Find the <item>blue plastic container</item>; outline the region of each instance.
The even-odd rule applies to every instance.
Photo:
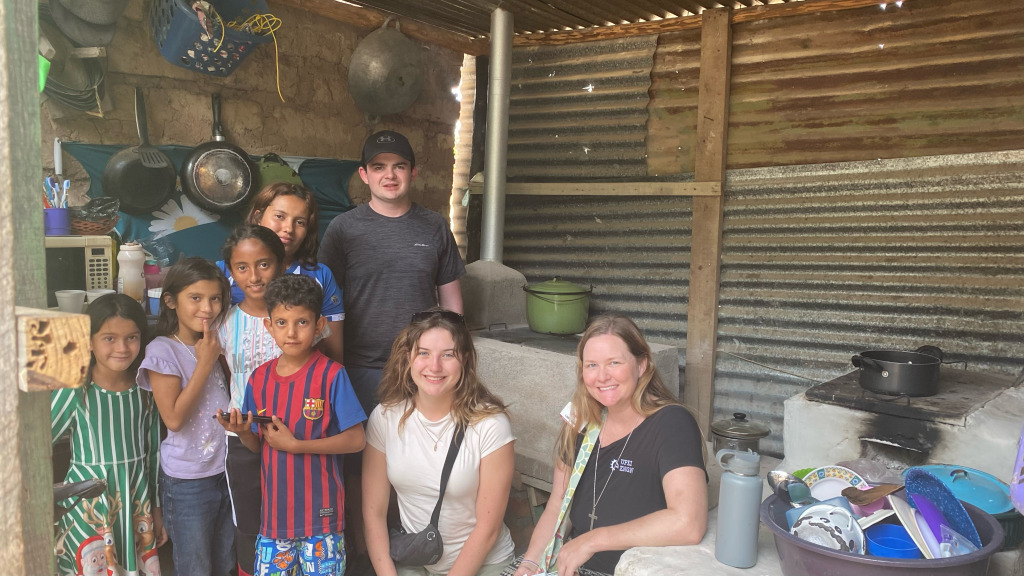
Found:
[[[162,56],[171,63],[194,71],[217,76],[226,76],[232,73],[257,46],[273,39],[270,35],[260,36],[226,27],[221,41],[220,22],[215,20],[216,34],[210,35],[203,28],[196,13],[189,8],[186,0],[153,0],[150,13],[150,25],[152,34]],[[264,14],[269,11],[265,0],[210,0],[212,4],[225,23],[234,20],[243,20],[254,14]]]
[[[907,531],[902,525],[892,524],[877,524],[865,530],[865,537],[867,541],[867,553],[873,556],[895,558],[906,558],[910,559],[923,558],[923,555]]]

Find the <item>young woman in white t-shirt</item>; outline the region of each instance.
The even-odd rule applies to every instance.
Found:
[[[379,404],[369,418],[363,461],[363,512],[370,558],[377,576],[429,576],[440,574],[491,576],[499,574],[512,559],[513,545],[508,528],[503,523],[514,467],[513,438],[504,404],[480,383],[476,374],[476,354],[472,339],[461,315],[447,310],[433,309],[413,315],[412,321],[396,338],[379,387]],[[465,437],[452,471],[440,511],[439,529],[444,550],[440,561],[428,566],[396,566],[390,557],[387,518],[391,486],[396,490],[402,526],[411,534],[425,529],[437,501],[442,468],[455,430],[465,426]]]

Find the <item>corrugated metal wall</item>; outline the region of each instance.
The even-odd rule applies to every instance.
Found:
[[[544,178],[550,180],[573,178],[615,178],[644,175],[646,171],[646,133],[648,94],[653,57],[657,44],[657,36],[646,36],[621,40],[583,43],[572,45],[514,49],[511,84],[507,174],[509,178]]]
[[[899,12],[866,9],[735,24],[719,331],[715,418],[740,410],[771,426],[774,434],[761,445],[767,453],[781,454],[782,400],[809,386],[850,371],[849,355],[870,348],[912,349],[929,342],[975,369],[1016,373],[1024,357],[1024,58],[1024,0],[1003,2],[920,0],[904,3]],[[522,271],[532,283],[557,276],[596,287],[592,311],[621,310],[635,317],[651,338],[685,347],[691,208],[690,198],[602,198],[508,196],[504,263]],[[662,35],[651,69],[649,116],[646,129],[647,168],[620,159],[637,157],[633,136],[597,164],[574,154],[581,141],[563,147],[529,136],[545,127],[618,143],[628,121],[598,126],[571,117],[567,88],[551,84],[540,74],[526,114],[513,117],[510,132],[520,138],[508,172],[522,180],[584,179],[587,175],[663,176],[692,174],[700,31]],[[576,60],[579,46],[543,48],[545,59]],[[795,373],[790,376],[750,361]],[[602,85],[596,72],[586,81]],[[570,131],[576,124],[592,132]]]
[[[1017,373],[1024,364],[1024,151],[729,171],[725,207],[715,400],[716,418],[741,410],[770,425],[774,433],[782,430],[782,401],[814,384],[852,371],[850,356],[868,349],[912,350],[924,344],[938,345],[950,361],[967,361],[967,369]],[[774,453],[782,452],[781,434],[775,433],[761,446]],[[804,377],[791,376],[757,365],[750,361],[785,370]]]
[[[715,408],[717,419],[739,410],[772,427],[774,434],[761,444],[766,453],[781,454],[782,401],[814,384],[851,371],[850,356],[867,349],[914,349],[923,344],[938,345],[951,361],[967,361],[969,369],[1013,373],[1024,363],[1024,151],[729,171],[725,207]],[[523,272],[531,283],[558,277],[594,287],[592,313],[618,309],[634,317],[651,339],[685,347],[691,205],[688,198],[618,199],[517,197],[506,213],[505,264]],[[757,363],[796,374],[788,375]]]

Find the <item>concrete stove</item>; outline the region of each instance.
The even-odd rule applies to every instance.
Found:
[[[789,470],[833,464],[840,461],[866,458],[881,462],[892,472],[898,473],[910,466],[927,463],[957,464],[983,470],[1008,483],[1024,418],[1024,390],[1012,387],[1012,377],[950,368],[944,364],[940,372],[939,393],[929,397],[910,398],[879,395],[860,388],[856,371],[815,387],[786,401],[784,416],[784,443],[785,459]]]

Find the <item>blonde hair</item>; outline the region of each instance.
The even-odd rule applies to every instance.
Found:
[[[572,422],[562,425],[556,445],[556,458],[570,469],[574,465],[579,433],[592,423],[600,423],[604,406],[592,397],[584,384],[582,372],[584,348],[593,337],[604,335],[612,335],[621,339],[639,364],[646,361],[646,368],[639,378],[630,400],[633,410],[647,418],[665,406],[676,405],[682,406],[665,385],[657,371],[650,348],[636,324],[627,316],[617,313],[608,313],[594,318],[583,334],[576,349],[577,380],[572,399],[573,411]]]
[[[395,339],[389,358],[384,368],[378,393],[380,403],[386,407],[396,406],[408,401],[406,410],[399,422],[399,431],[415,407],[415,397],[418,389],[411,376],[411,358],[423,334],[434,328],[441,328],[450,333],[455,343],[455,354],[461,364],[462,371],[454,390],[455,394],[450,411],[457,425],[465,427],[477,422],[490,415],[507,414],[505,404],[479,381],[476,370],[477,357],[470,333],[464,322],[456,322],[447,317],[455,314],[439,308],[432,308],[429,312],[438,312],[406,326]]]

